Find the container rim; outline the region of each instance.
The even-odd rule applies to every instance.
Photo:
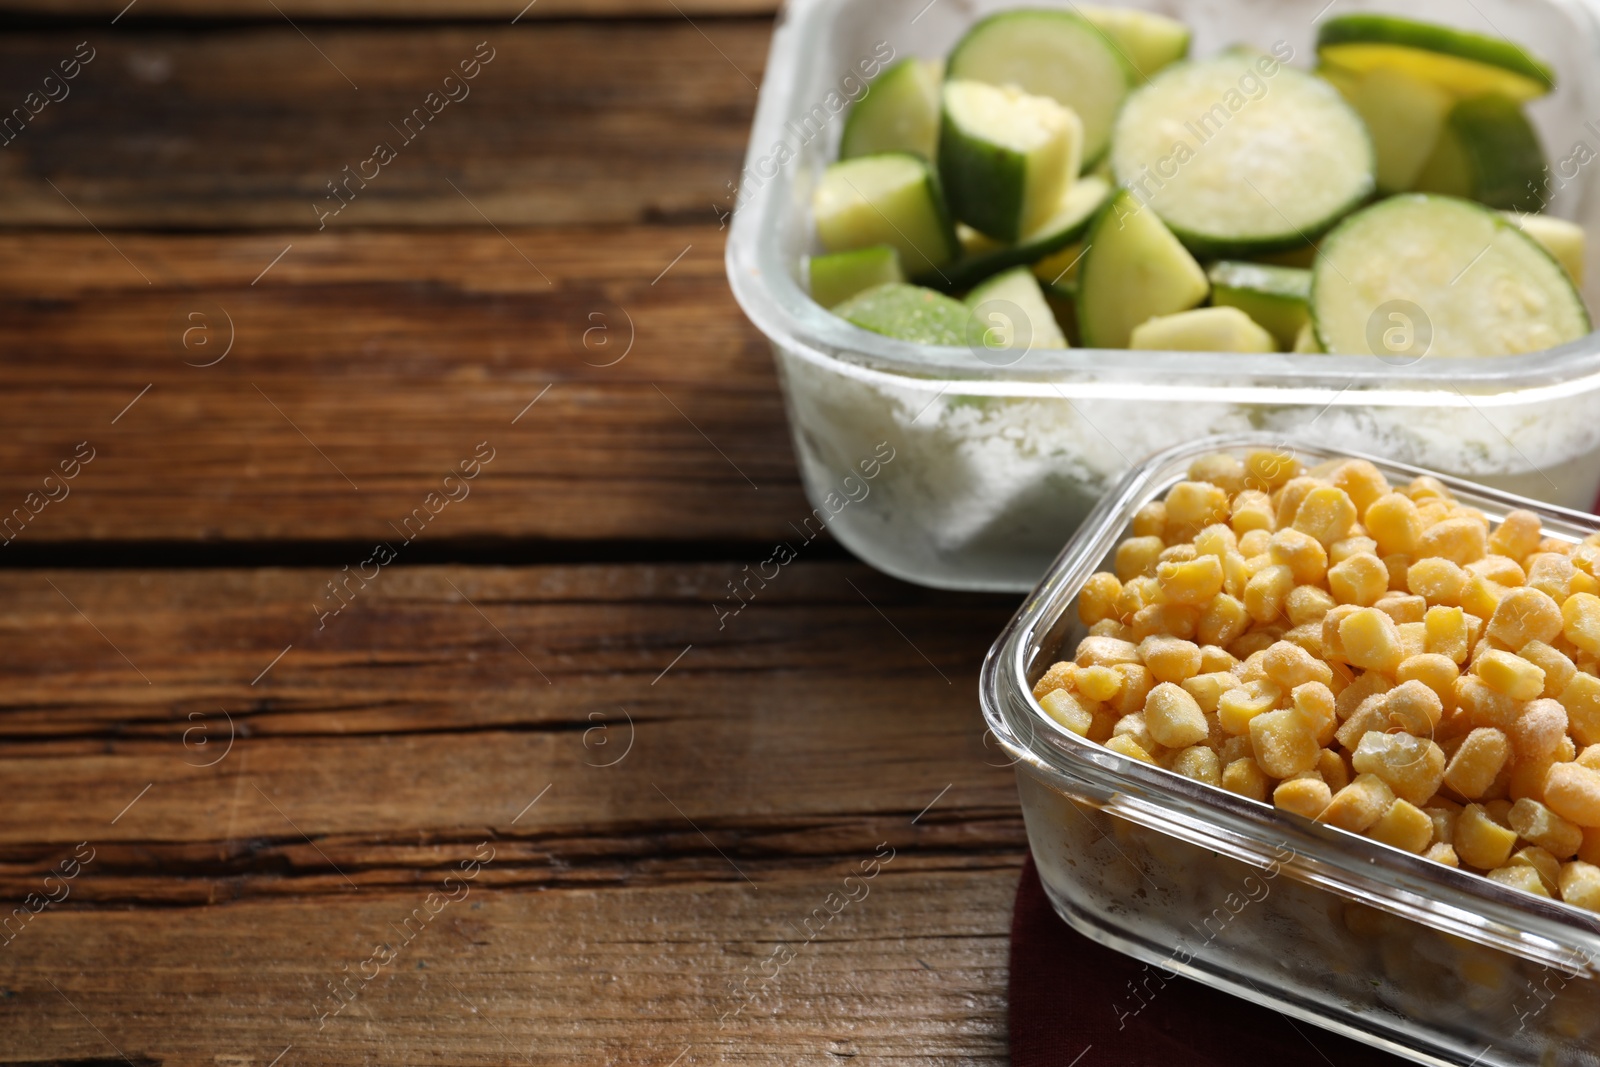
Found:
[[[1077,382],[1124,388],[1157,384],[1211,396],[1291,389],[1338,397],[1354,393],[1362,402],[1401,403],[1472,405],[1468,397],[1533,391],[1582,392],[1600,385],[1600,329],[1566,344],[1529,355],[1421,359],[1411,366],[1392,366],[1372,356],[1209,353],[1083,348],[1027,352],[1015,366],[995,366],[967,348],[913,344],[858,329],[815,304],[794,278],[794,264],[786,262],[772,236],[781,230],[785,210],[794,203],[798,152],[791,152],[791,160],[749,196],[741,179],[724,259],[730,286],[742,310],[770,341],[814,360],[854,365],[905,380],[971,382],[984,392],[1050,382]],[[742,176],[771,161],[771,148],[796,141],[786,124],[794,117],[806,57],[817,51],[810,46],[852,0],[786,0],[779,13]],[[1590,38],[1600,42],[1600,0],[1543,0],[1586,28]],[[1007,0],[1002,6],[1072,6],[1070,0]]]
[[[1556,535],[1576,538],[1600,528],[1600,519],[1377,457],[1326,448],[1269,434],[1254,433],[1209,438],[1164,451],[1140,464],[1091,513],[988,652],[980,676],[980,700],[988,729],[1015,760],[1059,789],[1154,830],[1218,851],[1260,867],[1274,866],[1336,894],[1542,964],[1600,978],[1600,917],[1556,901],[1543,901],[1471,873],[1445,866],[1361,836],[1325,826],[1124,756],[1072,734],[1048,717],[1032,696],[1032,678],[1059,655],[1062,623],[1087,577],[1101,566],[1122,536],[1133,510],[1181,479],[1191,460],[1219,451],[1252,448],[1291,449],[1310,465],[1337,457],[1371,461],[1388,476],[1435,476],[1463,501],[1495,514],[1519,508],[1538,512]]]

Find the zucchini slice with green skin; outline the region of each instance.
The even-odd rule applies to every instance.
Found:
[[[1045,348],[1059,349],[1069,347],[1065,336],[1048,304],[1038,281],[1027,267],[1016,267],[992,278],[972,290],[964,300],[982,331],[977,342],[987,349],[1014,349],[1027,350]]]
[[[1372,144],[1364,123],[1333,86],[1321,78],[1280,64],[1271,56],[1232,52],[1209,60],[1172,66],[1130,96],[1115,126],[1111,160],[1118,183],[1134,191],[1191,250],[1205,258],[1244,258],[1304,246],[1369,197],[1374,187]]]
[[[1129,190],[1119,190],[1097,217],[1086,239],[1086,251],[1078,270],[1077,321],[1083,346],[1093,348],[1127,348],[1134,328],[1154,316],[1172,314],[1195,307],[1204,301],[1210,288],[1204,271],[1181,242],[1170,232],[1154,212],[1143,208]]]
[[[1129,347],[1134,349],[1168,351],[1268,353],[1278,351],[1276,338],[1237,307],[1207,307],[1151,318],[1133,329]]]
[[[860,292],[880,285],[906,282],[898,253],[890,246],[881,245],[868,248],[811,257],[808,266],[811,297],[825,308],[832,308]]]
[[[1523,102],[1547,94],[1557,84],[1552,68],[1508,40],[1392,15],[1354,14],[1332,18],[1322,24],[1318,36],[1318,54],[1321,61],[1361,75],[1381,66],[1404,70],[1462,98],[1495,93]]]
[[[938,284],[953,291],[966,288],[1011,267],[1035,263],[1081,241],[1098,212],[1106,203],[1111,194],[1111,186],[1101,178],[1085,177],[1074,183],[1063,196],[1056,212],[1046,223],[1014,244],[971,253],[943,270]]]
[[[943,61],[909,58],[896,63],[880,74],[850,109],[843,130],[839,155],[840,160],[890,152],[910,152],[930,161],[935,159],[940,123],[940,87],[943,76]]]
[[[971,313],[963,303],[941,293],[912,285],[891,283],[863,291],[833,309],[836,315],[863,329],[908,342],[946,346],[965,345],[976,330]]]
[[[1399,69],[1379,67],[1359,77],[1352,76],[1353,85],[1344,95],[1365,121],[1373,141],[1376,158],[1376,181],[1379,192],[1389,194],[1414,190],[1422,170],[1435,150],[1456,99],[1451,94],[1428,81]]]
[[[1083,5],[1077,9],[1087,20],[1107,36],[1133,70],[1137,82],[1141,84],[1167,66],[1187,57],[1192,36],[1188,27],[1179,21],[1157,14],[1130,8],[1106,8]]]
[[[813,193],[813,212],[819,239],[828,252],[850,251],[887,244],[898,252],[905,271],[912,276],[933,272],[956,259],[959,247],[936,175],[926,161],[910,153],[888,153],[833,163],[827,168]]]
[[[1130,66],[1104,34],[1085,19],[1069,11],[1026,9],[1000,12],[978,21],[958,42],[947,60],[946,77],[975,80],[995,85],[1015,85],[1027,93],[1048,97],[1077,113],[1084,126],[1083,165],[1092,168],[1109,146],[1112,125],[1135,76]]]
[[[1211,265],[1208,271],[1213,305],[1237,308],[1270,333],[1285,348],[1292,347],[1301,331],[1310,320],[1311,270],[1236,261],[1220,261]]]
[[[1470,201],[1428,194],[1408,194],[1388,199],[1351,216],[1326,238],[1313,273],[1311,306],[1318,340],[1325,352],[1349,355],[1374,354],[1392,363],[1409,364],[1423,357],[1496,356],[1536,352],[1586,336],[1592,327],[1584,303],[1566,272],[1543,247],[1503,216]]]
[[[1529,213],[1507,212],[1505,217],[1540,244],[1560,263],[1577,285],[1582,286],[1585,274],[1586,234],[1581,226],[1566,220],[1546,215]]]
[[[987,236],[1010,243],[1048,220],[1058,206],[1063,192],[1077,176],[1081,161],[1083,127],[1076,114],[1047,97],[1033,96],[1013,86],[1002,87],[954,78],[945,82],[938,160],[940,178],[953,216]]]
[[[1414,182],[1415,190],[1468,198],[1501,210],[1539,211],[1544,207],[1543,184],[1548,164],[1538,136],[1519,104],[1504,96],[1485,96],[1457,103],[1450,111],[1434,149]]]

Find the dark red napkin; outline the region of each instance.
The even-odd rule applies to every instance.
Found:
[[[1144,1008],[1119,1022],[1117,1002],[1126,1010],[1135,1006],[1127,984],[1149,978],[1142,965],[1075,932],[1056,915],[1044,892],[1030,854],[1020,879],[1012,922],[1009,987],[1011,1060],[1013,1067],[1226,1067],[1260,1063],[1332,1064],[1342,1067],[1401,1067],[1402,1059],[1181,977],[1169,981],[1148,998]]]

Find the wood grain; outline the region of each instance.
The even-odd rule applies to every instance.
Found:
[[[508,21],[520,15],[519,21],[559,18],[586,18],[769,15],[778,8],[777,0],[540,0],[530,5],[524,0],[279,0],[274,4],[263,0],[138,0],[137,5],[117,23],[132,28],[148,18],[189,18],[211,20],[269,19],[357,19],[372,20],[411,19]],[[0,11],[52,17],[86,18],[93,17],[115,18],[128,6],[125,0],[5,0]]]
[[[807,515],[767,345],[742,316],[728,291],[722,264],[723,233],[714,223],[697,226],[451,231],[200,236],[117,234],[113,246],[96,234],[0,234],[0,346],[7,354],[0,408],[0,514],[9,514],[84,439],[98,452],[65,499],[46,506],[8,548],[118,541],[371,540],[386,536],[483,440],[496,452],[466,500],[445,511],[422,543],[514,539],[775,541]]]
[[[677,18],[658,22],[577,22],[459,27],[258,26],[190,31],[128,27],[17,32],[0,35],[0,114],[20,105],[86,39],[95,53],[60,102],[47,104],[0,152],[0,225],[182,229],[293,228],[306,231],[382,227],[612,224],[714,218],[741,166],[771,30],[766,19],[719,20],[701,25]],[[444,86],[462,61],[493,54],[472,81]],[[431,121],[403,124],[431,93],[439,93]],[[392,162],[364,165],[380,142],[393,147]]]
[[[94,852],[64,898],[0,944],[0,1061],[126,1056],[139,1063],[266,1062],[291,1043],[304,1063],[427,1062],[443,1047],[449,1062],[670,1063],[762,1063],[862,1054],[909,1062],[964,1063],[1002,1060],[1004,942],[1023,838],[1005,754],[986,748],[973,694],[982,653],[1012,607],[1012,599],[928,593],[874,575],[859,565],[795,562],[722,630],[712,609],[738,565],[389,569],[321,630],[309,605],[328,576],[315,570],[0,573],[0,639],[12,654],[0,705],[0,775],[9,800],[0,832],[0,899],[37,892],[81,840]],[[495,853],[469,888],[349,1009],[319,1030],[312,1005],[485,842]],[[795,931],[847,874],[892,851],[869,892],[810,939]],[[737,1014],[729,983],[755,974],[781,941],[797,952],[778,980]]]

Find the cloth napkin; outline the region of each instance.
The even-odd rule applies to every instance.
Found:
[[[1227,1067],[1260,1064],[1292,1064],[1325,1067],[1400,1067],[1405,1060],[1179,976],[1147,996],[1144,1008],[1119,1020],[1118,1004],[1125,1013],[1136,1004],[1127,985],[1149,979],[1141,964],[1076,932],[1057,916],[1043,891],[1031,854],[1024,867],[1016,896],[1011,933],[1009,994],[1012,1067]]]

